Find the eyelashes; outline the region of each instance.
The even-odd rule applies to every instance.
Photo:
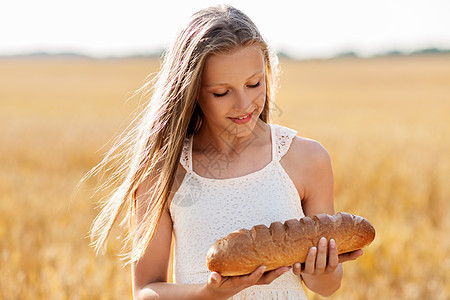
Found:
[[[227,90],[226,92],[221,94],[214,93],[212,94],[216,97],[221,97],[225,96],[228,92]]]
[[[227,90],[226,92],[218,94],[219,93],[214,93],[212,94],[216,97],[222,97],[228,94],[229,91]],[[255,84],[253,85],[248,85],[249,88],[256,88],[260,86],[260,81]]]
[[[248,87],[253,88],[255,88],[259,86],[260,85],[260,81],[259,80],[256,84],[252,85],[248,85]]]

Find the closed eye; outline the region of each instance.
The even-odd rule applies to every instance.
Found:
[[[225,96],[228,92],[228,91],[225,92],[220,94],[216,93],[214,93],[212,94],[216,97],[221,97]]]
[[[255,88],[259,86],[260,85],[260,81],[255,84],[253,85],[248,85],[248,87],[253,88]]]

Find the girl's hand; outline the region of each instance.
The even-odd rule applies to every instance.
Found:
[[[282,267],[271,271],[265,272],[266,266],[260,266],[252,273],[247,275],[237,276],[222,276],[216,272],[212,272],[208,280],[207,286],[208,292],[212,299],[226,299],[236,294],[242,290],[253,285],[257,285],[270,284],[271,282],[290,269],[289,267]]]
[[[293,265],[293,270],[294,274],[299,275],[303,274],[314,275],[324,275],[333,273],[336,269],[339,263],[356,259],[364,253],[361,249],[351,252],[339,255],[338,254],[337,247],[335,241],[331,239],[328,246],[326,238],[322,237],[319,242],[318,247],[312,247],[309,251],[308,255],[304,264],[297,263]]]

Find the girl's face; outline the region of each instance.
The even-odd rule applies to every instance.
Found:
[[[265,64],[262,51],[257,46],[249,46],[247,47],[238,47],[230,53],[224,54],[213,54],[206,59],[202,75],[200,92],[198,100],[199,105],[204,115],[202,126],[208,126],[211,131],[219,135],[225,132],[236,137],[241,137],[249,135],[253,130],[262,111],[265,103],[266,95],[265,72]]]

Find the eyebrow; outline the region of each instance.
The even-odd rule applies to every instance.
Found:
[[[214,83],[210,84],[204,85],[205,88],[213,87],[214,86],[220,86],[227,85],[227,83]],[[262,74],[265,72],[263,71],[258,71],[256,72],[252,75],[247,78],[247,80],[251,78],[256,76],[257,75]]]

